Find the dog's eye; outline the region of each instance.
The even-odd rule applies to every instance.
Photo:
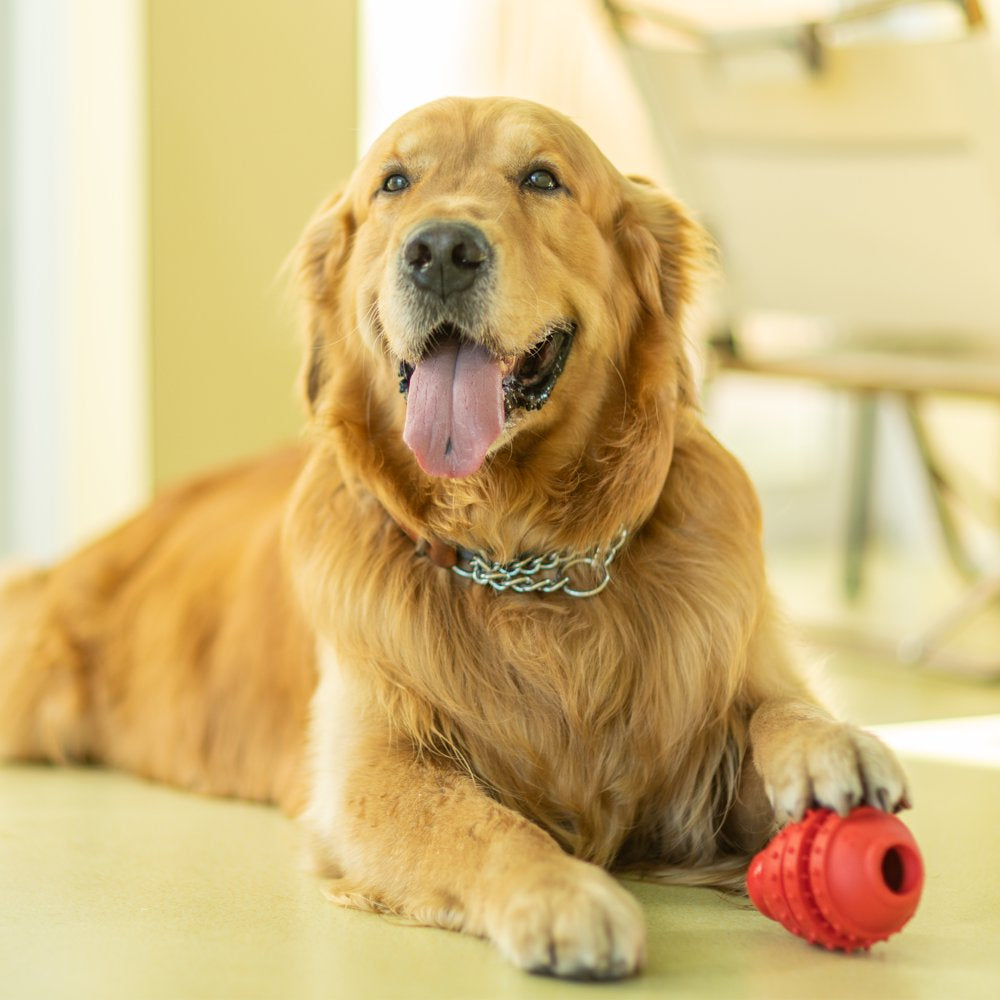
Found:
[[[523,186],[541,191],[549,192],[559,189],[560,185],[555,175],[548,169],[539,168],[531,171],[524,179]]]
[[[409,179],[403,173],[395,173],[388,176],[383,183],[382,190],[389,193],[395,193],[409,187],[410,183]]]

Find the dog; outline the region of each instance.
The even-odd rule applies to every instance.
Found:
[[[304,307],[306,435],[295,446],[169,489],[136,517],[61,563],[8,579],[0,596],[0,756],[9,760],[92,761],[204,793],[273,802],[301,821],[332,898],[488,938],[518,967],[555,976],[607,979],[634,975],[644,964],[645,923],[634,897],[608,872],[635,871],[670,883],[734,886],[776,827],[818,804],[843,813],[863,802],[891,812],[909,806],[906,779],[891,752],[873,736],[831,717],[795,672],[764,580],[759,503],[744,471],[703,426],[683,332],[684,317],[710,249],[702,231],[677,202],[645,180],[622,176],[572,121],[537,104],[507,99],[445,99],[408,113],[375,142],[341,193],[324,203],[303,234],[294,265]]]

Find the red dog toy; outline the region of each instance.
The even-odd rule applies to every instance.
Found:
[[[788,825],[751,862],[746,886],[753,903],[762,914],[781,923],[787,930],[815,944],[848,952],[866,948],[900,930],[915,912],[921,893],[924,875],[921,854],[909,829],[897,818],[867,806],[856,809],[843,819],[829,809],[810,810],[801,822]]]

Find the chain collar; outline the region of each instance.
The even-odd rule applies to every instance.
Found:
[[[452,572],[475,583],[501,591],[512,590],[519,593],[537,592],[546,593],[561,591],[571,597],[584,598],[594,596],[602,592],[611,580],[610,566],[628,537],[627,529],[623,528],[616,539],[607,549],[597,546],[584,552],[557,552],[539,556],[529,556],[506,563],[491,562],[481,554],[458,550],[458,562],[450,567]],[[578,567],[586,567],[596,581],[588,588],[578,584],[568,571]]]

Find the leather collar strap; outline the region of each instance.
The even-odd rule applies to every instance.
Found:
[[[448,569],[454,568],[458,561],[458,553],[456,548],[439,539],[435,538],[428,540],[423,538],[417,533],[398,524],[401,531],[416,544],[418,554],[425,555],[437,566]]]

